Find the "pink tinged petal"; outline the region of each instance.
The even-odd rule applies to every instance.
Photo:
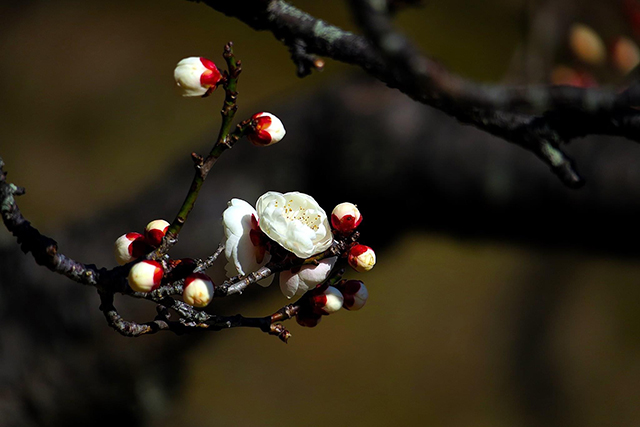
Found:
[[[325,280],[333,268],[337,260],[337,257],[332,257],[319,261],[319,265],[306,265],[301,268],[298,274],[301,276],[301,280],[311,289]]]
[[[305,265],[289,271],[282,272],[280,275],[281,290],[286,297],[290,298],[297,294],[300,295],[315,287],[327,279],[337,260],[337,257],[331,257],[320,261],[318,265]]]
[[[284,271],[280,273],[280,287],[283,294],[289,299],[293,297],[298,291],[300,280],[298,275],[294,274],[290,271]]]

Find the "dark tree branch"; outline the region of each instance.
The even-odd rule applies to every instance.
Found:
[[[100,288],[100,271],[95,265],[83,264],[67,257],[58,251],[57,241],[41,234],[22,214],[14,198],[25,193],[24,189],[6,181],[7,174],[4,170],[4,162],[0,157],[0,213],[5,226],[17,239],[24,254],[31,252],[37,264],[46,267],[50,270],[63,275],[79,283]]]
[[[205,4],[229,16],[237,18],[256,30],[267,30],[289,47],[295,42],[303,44],[306,53],[327,57],[360,67],[389,86],[400,90],[415,100],[442,110],[465,124],[470,124],[531,151],[544,161],[565,184],[571,187],[579,187],[584,183],[573,167],[572,162],[560,149],[560,145],[577,138],[592,134],[615,135],[638,141],[640,133],[640,118],[635,107],[640,106],[640,85],[636,84],[622,92],[611,89],[581,88],[562,86],[510,86],[474,83],[453,74],[436,62],[421,54],[413,44],[392,27],[387,1],[351,0],[354,13],[367,37],[359,36],[327,23],[300,10],[282,0],[239,0],[232,2],[217,0],[200,0]]]

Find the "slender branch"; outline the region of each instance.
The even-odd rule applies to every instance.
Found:
[[[224,251],[225,247],[224,244],[220,244],[215,252],[210,256],[204,260],[197,262],[197,266],[194,270],[195,273],[203,272],[204,271],[211,267],[218,258]]]
[[[211,169],[223,152],[230,148],[245,134],[252,129],[254,124],[250,121],[246,121],[237,126],[236,131],[231,135],[231,129],[234,117],[237,110],[237,83],[241,70],[241,61],[235,57],[233,50],[233,43],[229,42],[225,47],[223,55],[227,64],[228,70],[223,76],[222,85],[225,91],[225,98],[221,112],[222,120],[218,136],[208,156],[204,159],[195,153],[191,154],[194,161],[195,174],[186,197],[175,218],[169,227],[159,248],[148,257],[159,260],[176,242],[180,232],[195,204],[201,188]]]

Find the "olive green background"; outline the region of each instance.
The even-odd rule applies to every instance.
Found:
[[[217,426],[388,426],[392,425],[497,426],[535,425],[543,419],[552,425],[603,426],[639,425],[640,419],[640,323],[637,261],[603,254],[538,249],[507,242],[467,240],[422,231],[401,237],[392,247],[378,253],[379,265],[364,277],[371,297],[363,311],[338,313],[324,319],[316,329],[302,328],[290,321],[293,337],[288,346],[255,330],[224,331],[200,342],[185,358],[184,377],[172,402],[156,402],[162,413],[152,425],[169,426],[196,423]],[[244,66],[240,89],[240,110],[248,114],[313,92],[318,87],[362,71],[327,59],[326,71],[298,80],[285,48],[268,33],[259,33],[202,5],[177,0],[143,1],[29,2],[0,12],[0,151],[12,181],[27,188],[27,195],[19,200],[23,212],[40,230],[55,236],[56,230],[117,204],[131,202],[165,170],[189,154],[218,123],[218,100],[182,99],[173,84],[172,71],[176,62],[185,56],[202,55],[220,62],[223,43],[233,39]],[[458,73],[482,81],[499,81],[523,35],[521,21],[523,2],[503,0],[482,1],[427,1],[424,8],[400,14],[398,22],[429,53]],[[294,5],[331,22],[352,29],[343,1],[294,1]],[[525,343],[544,341],[545,372],[537,372],[540,366],[523,366],[520,351],[538,352]],[[516,320],[539,307],[546,322],[543,339]],[[284,297],[246,304],[243,314],[264,316],[285,303]],[[529,395],[550,372],[559,395]],[[117,345],[135,348],[156,337],[133,340],[116,337]],[[529,399],[545,403],[539,410],[526,405]],[[110,252],[112,241],[93,241]],[[0,240],[13,244],[5,230],[1,230]],[[170,344],[180,346],[181,337],[171,337]]]

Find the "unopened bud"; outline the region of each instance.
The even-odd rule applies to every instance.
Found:
[[[347,259],[350,266],[359,272],[366,272],[372,269],[376,262],[376,257],[375,253],[372,248],[365,245],[358,244],[350,248]]]
[[[181,60],[177,65],[174,71],[174,77],[177,84],[182,90],[182,96],[189,97],[204,96],[215,90],[216,86],[221,79],[221,74],[214,63],[212,61],[202,57],[190,57]]]
[[[343,304],[343,308],[352,311],[356,311],[362,308],[366,303],[368,299],[368,290],[362,281],[358,280],[348,280],[337,285],[336,287],[342,292],[344,300]]]
[[[119,265],[123,265],[136,259],[144,255],[147,251],[151,249],[149,245],[147,244],[143,235],[135,232],[130,232],[119,237],[114,244],[114,255],[116,260]]]
[[[346,202],[337,205],[332,212],[331,217],[331,223],[334,229],[344,234],[351,233],[358,227],[362,220],[362,217],[356,205]]]
[[[158,262],[150,260],[143,260],[132,267],[128,276],[128,282],[130,287],[137,292],[149,292],[159,287],[164,273],[162,265]]]
[[[272,114],[267,112],[261,112],[252,116],[252,118],[256,124],[255,131],[247,135],[247,137],[252,144],[258,146],[266,146],[274,144],[280,141],[285,136],[286,132],[282,122],[279,118]]]
[[[311,303],[313,312],[317,314],[328,315],[337,312],[342,308],[344,299],[342,293],[336,288],[332,286],[329,286],[321,292],[311,297]]]
[[[569,41],[570,47],[573,53],[579,60],[592,65],[600,65],[605,61],[606,55],[606,49],[603,41],[597,32],[590,27],[583,24],[575,24],[570,28]]]
[[[611,50],[611,60],[616,69],[622,74],[626,75],[640,64],[640,50],[637,44],[632,40],[626,37],[619,37],[613,44]]]
[[[166,221],[162,219],[158,219],[148,223],[145,229],[145,236],[148,243],[154,246],[159,246],[170,224]]]
[[[186,277],[183,290],[183,301],[195,307],[206,307],[212,300],[214,293],[214,285],[211,279],[206,274],[200,273],[194,273]]]
[[[322,315],[316,313],[300,310],[296,315],[296,320],[298,324],[304,327],[315,327],[321,321]]]

